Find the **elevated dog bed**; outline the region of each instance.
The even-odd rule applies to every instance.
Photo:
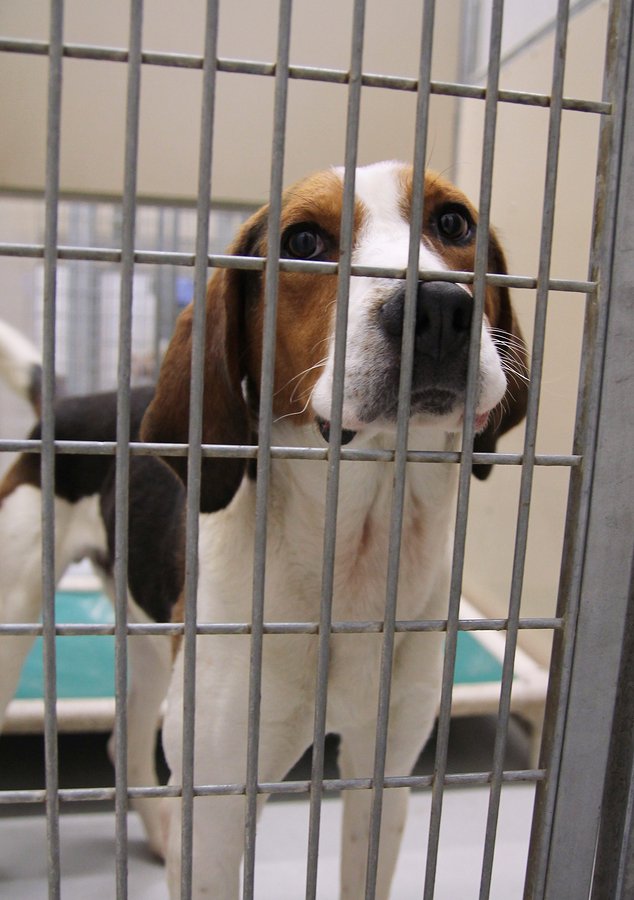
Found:
[[[67,732],[106,731],[112,728],[114,720],[114,637],[110,635],[58,636],[56,648],[58,705],[58,730]],[[498,707],[504,648],[503,632],[459,632],[452,709],[455,716],[496,714]],[[111,624],[115,620],[111,604],[101,591],[97,580],[83,568],[71,570],[56,595],[56,616],[59,623]],[[16,697],[9,707],[4,731],[8,733],[37,733],[43,729],[43,692],[42,640],[38,637],[25,663]],[[519,647],[516,658],[512,696],[512,710],[532,725],[535,741],[539,739],[548,674]],[[461,605],[461,617],[472,619],[482,615],[464,599]]]

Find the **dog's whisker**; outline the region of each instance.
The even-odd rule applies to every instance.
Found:
[[[530,376],[525,373],[524,371],[516,369],[514,366],[508,364],[505,360],[501,360],[502,364],[502,367],[506,375],[512,376],[519,381],[523,382],[526,384],[530,384]]]
[[[276,423],[278,423],[285,419],[304,414],[310,403],[314,389],[313,387],[308,393],[308,397],[302,409],[295,411],[290,412],[278,417],[273,421]]]
[[[310,366],[293,376],[275,392],[274,396],[278,396],[280,394],[290,385],[295,381],[303,378],[312,371],[318,368],[322,368],[326,365],[328,357],[324,357],[316,363]],[[291,401],[293,398],[291,395]]]
[[[489,329],[490,336],[494,344],[497,348],[504,347],[512,348],[518,350],[524,354],[528,353],[528,348],[525,341],[523,339],[511,334],[500,329]]]
[[[300,375],[299,379],[295,385],[291,394],[290,401],[292,403],[299,398],[301,399],[299,392],[300,387],[305,377],[311,372],[324,367],[326,363],[326,358],[324,360],[307,369]],[[291,384],[290,380],[287,384]]]

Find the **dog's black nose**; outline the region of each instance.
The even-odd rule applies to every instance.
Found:
[[[470,331],[472,308],[472,297],[461,287],[451,282],[419,282],[417,294],[415,347],[417,353],[432,357],[435,361],[440,362],[454,354],[468,343]],[[383,304],[379,311],[379,321],[385,332],[394,338],[402,336],[405,301],[405,287],[403,286]]]

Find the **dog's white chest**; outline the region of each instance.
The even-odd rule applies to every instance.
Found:
[[[352,624],[352,633],[336,633],[331,636],[328,684],[328,730],[337,731],[356,722],[360,725],[376,715],[383,643],[382,627],[389,588],[388,569],[392,480],[390,467],[386,467],[380,478],[344,485],[339,505],[332,597],[332,622]],[[269,516],[266,554],[264,622],[276,623],[318,623],[325,592],[329,593],[328,581],[323,579],[324,509],[313,497],[295,490],[285,493],[283,483],[275,482]],[[440,619],[445,613],[449,566],[448,539],[452,506],[447,497],[454,489],[453,471],[436,465],[414,470],[403,513],[398,580],[397,620]],[[210,564],[200,571],[199,618],[214,622],[251,621],[253,585],[255,486],[245,482],[231,507],[217,516],[201,517],[201,552]],[[293,690],[303,696],[307,706],[313,705],[319,640],[317,634],[265,636],[264,651],[273,680],[285,696],[290,687],[285,672],[302,670],[301,684],[293,676]],[[399,674],[397,690],[410,690],[412,685],[434,681],[441,635],[435,634],[396,634],[393,670]],[[248,680],[245,656],[243,677]]]

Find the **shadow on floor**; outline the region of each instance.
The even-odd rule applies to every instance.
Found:
[[[62,734],[59,738],[59,767],[60,788],[108,787],[114,785],[114,772],[106,752],[108,734]],[[448,772],[484,772],[490,770],[492,764],[496,725],[495,716],[484,716],[454,719],[451,724],[448,761]],[[45,787],[44,768],[44,743],[42,735],[5,735],[0,737],[0,791],[41,789]],[[527,732],[519,721],[512,718],[509,729],[505,765],[506,769],[522,769],[529,767],[529,741]],[[43,814],[43,803],[0,804],[0,816]],[[325,778],[338,777],[337,761],[338,741],[337,736],[327,736]],[[62,803],[61,812],[108,811],[114,807],[109,801]],[[414,770],[416,775],[430,774],[434,769],[435,736],[431,737]],[[310,779],[310,749],[288,775],[289,780]],[[168,772],[159,746],[157,750],[158,770],[163,781],[167,779]],[[283,795],[284,800],[294,797],[304,799],[305,794]]]

